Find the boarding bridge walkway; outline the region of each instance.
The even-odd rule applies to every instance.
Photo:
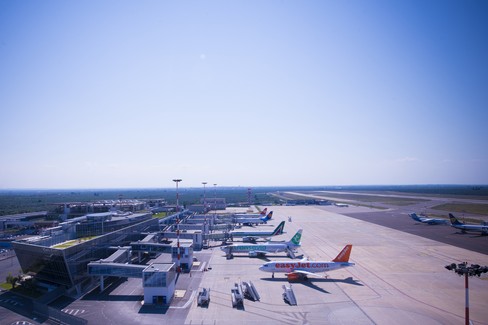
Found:
[[[95,262],[90,262],[88,265],[88,274],[92,276],[112,276],[134,278],[142,278],[143,270],[149,266],[145,265],[124,264],[116,263],[102,263],[100,260]]]
[[[229,233],[212,233],[210,234],[203,234],[202,236],[204,241],[206,240],[221,241],[225,241],[231,238]]]
[[[149,242],[131,242],[130,245],[132,249],[133,252],[139,252],[158,253],[172,253],[172,245],[170,244],[164,244]]]

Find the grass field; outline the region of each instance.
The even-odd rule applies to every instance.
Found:
[[[10,290],[12,287],[13,286],[9,283],[3,282],[5,283],[0,283],[0,288],[4,290]]]
[[[484,215],[488,215],[488,204],[467,204],[448,203],[446,204],[439,205],[431,208],[433,209],[440,210],[456,213],[464,213]]]
[[[422,202],[426,202],[430,200],[426,199],[421,199],[403,198],[393,197],[378,195],[365,195],[347,194],[327,193],[319,192],[315,192],[314,195],[330,197],[337,198],[338,200],[342,199],[351,200],[362,202],[373,203],[381,203],[400,206],[405,206]]]

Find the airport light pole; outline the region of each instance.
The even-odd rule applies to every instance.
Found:
[[[207,182],[202,182],[202,183],[204,187],[204,198],[203,203],[204,209],[204,213],[206,213],[206,186]]]
[[[216,201],[217,203],[216,198],[216,188],[217,184],[216,183],[212,184],[214,185],[214,214],[216,214],[216,209],[217,211],[216,207],[217,205]]]
[[[173,179],[173,180],[176,184],[176,225],[177,227],[176,231],[177,235],[177,274],[181,273],[180,262],[180,249],[179,230],[179,200],[178,183],[182,181],[182,179]]]
[[[477,264],[472,264],[469,267],[467,261],[459,264],[453,263],[444,267],[449,271],[453,271],[461,276],[464,275],[465,277],[465,325],[469,325],[469,292],[468,277],[476,275],[479,277],[483,273],[488,272],[488,266],[481,266]]]

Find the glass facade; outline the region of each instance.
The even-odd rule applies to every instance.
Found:
[[[43,280],[68,286],[72,285],[72,280],[69,273],[64,257],[63,251],[58,249],[53,249],[45,247],[21,243],[14,242],[12,243],[18,259],[24,273],[32,272],[36,274],[36,278]]]
[[[88,265],[90,275],[116,276],[122,277],[141,278],[144,270],[147,266],[143,265],[120,264],[112,263],[101,263],[99,264],[95,262]]]
[[[127,245],[131,242],[141,239],[141,232],[153,228],[158,229],[158,219],[150,219],[108,234],[62,249],[56,248],[52,248],[19,241],[12,243],[22,269],[23,273],[35,273],[36,278],[69,287],[76,285],[87,279],[88,273],[87,266],[89,262],[96,260],[105,258],[111,255],[114,251],[109,249],[110,246],[123,246]]]
[[[143,286],[146,287],[165,287],[166,285],[166,273],[164,272],[144,272],[143,277]]]
[[[173,264],[167,271],[161,270],[156,271],[156,270],[147,271],[143,272],[143,287],[165,287],[176,279],[175,265]]]

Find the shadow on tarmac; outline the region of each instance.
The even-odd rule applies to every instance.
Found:
[[[26,298],[19,296],[14,293],[10,292],[4,292],[0,294],[0,306],[16,314],[30,319],[34,319],[33,309],[32,305],[32,301],[30,298]],[[35,321],[42,323],[48,319],[41,315],[35,315]],[[3,318],[0,322],[1,324],[5,324],[1,321],[5,321]]]
[[[287,278],[261,278],[261,280],[273,282],[287,282],[295,284],[296,283],[303,285],[324,293],[331,293],[321,288],[314,284],[318,282],[325,283],[343,283],[360,286],[365,286],[359,282],[360,281],[355,280],[351,277],[344,279],[340,279],[318,278],[307,278],[303,280],[299,281],[294,281],[290,282]]]
[[[169,306],[155,305],[143,305],[139,310],[138,314],[165,314],[168,312],[169,308]]]
[[[127,281],[127,278],[120,278],[110,283],[103,292],[99,292],[99,286],[81,298],[81,300],[88,300],[109,301],[140,301],[145,298],[141,295],[110,295],[121,283]]]

